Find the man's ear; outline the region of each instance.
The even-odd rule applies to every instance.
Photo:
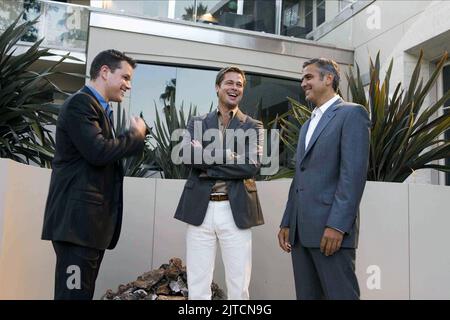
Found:
[[[333,75],[328,73],[327,75],[326,73],[326,82],[327,86],[332,86],[333,84],[334,77]]]
[[[106,80],[108,72],[110,72],[111,71],[109,67],[106,65],[102,65],[100,69],[100,75],[102,78],[102,79]]]

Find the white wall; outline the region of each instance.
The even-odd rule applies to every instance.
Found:
[[[450,204],[450,188],[441,186],[372,182],[368,181],[361,205],[360,245],[357,251],[356,268],[363,299],[450,299],[449,276],[450,259],[446,242],[446,230],[450,222],[448,211]],[[22,165],[6,159],[0,159],[0,284],[0,299],[51,299],[53,295],[55,256],[50,242],[40,240],[44,207],[50,178],[50,170]],[[118,285],[131,282],[144,272],[158,267],[172,257],[185,258],[185,224],[174,219],[173,215],[184,184],[184,180],[125,178],[124,195],[124,217],[121,238],[116,249],[106,252],[99,275],[95,297],[99,299],[108,288],[117,290]],[[280,220],[287,198],[290,179],[257,183],[266,224],[253,229],[253,271],[250,289],[251,299],[295,299],[295,294],[290,256],[279,249],[276,237]],[[214,279],[225,289],[223,268],[219,254],[216,260],[217,267]],[[372,286],[378,282],[373,280],[379,279],[380,288],[369,289],[367,283]]]

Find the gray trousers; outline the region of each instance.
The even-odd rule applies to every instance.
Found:
[[[302,245],[297,236],[297,240],[291,251],[293,266],[297,299],[300,300],[317,300],[321,299],[344,300],[358,300],[360,295],[359,287],[355,273],[355,249],[349,248],[342,248],[332,255],[328,257],[321,253],[319,248],[307,248]]]

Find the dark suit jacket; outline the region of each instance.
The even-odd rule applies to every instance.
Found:
[[[260,167],[260,157],[262,153],[263,137],[263,127],[261,122],[255,120],[238,110],[228,126],[235,133],[239,132],[248,134],[250,138],[245,140],[245,151],[237,152],[239,159],[233,163],[226,163],[227,152],[223,151],[234,144],[234,151],[239,151],[244,143],[242,139],[224,139],[230,144],[214,144],[218,141],[211,142],[216,146],[211,153],[212,157],[219,155],[223,160],[213,163],[206,157],[201,158],[199,163],[193,163],[195,148],[190,147],[191,139],[201,140],[202,134],[209,129],[218,129],[218,121],[217,110],[201,117],[194,117],[189,121],[187,129],[188,134],[184,136],[183,143],[185,147],[183,154],[183,162],[191,166],[191,171],[182,194],[175,214],[175,218],[190,224],[198,226],[202,224],[205,217],[212,188],[217,180],[222,180],[226,182],[231,209],[237,227],[243,229],[263,224],[264,222],[254,177],[258,174]],[[202,141],[203,148],[207,148],[208,141]],[[240,160],[245,160],[245,163],[240,163]],[[226,137],[231,138],[228,132]]]
[[[297,149],[295,175],[290,188],[288,201],[280,227],[289,227],[290,244],[295,244],[295,235],[298,234],[300,241],[305,247],[319,247],[325,227],[331,227],[345,232],[341,247],[357,248],[359,229],[359,206],[365,185],[368,166],[370,124],[368,114],[363,106],[345,102],[341,98],[326,110],[319,122],[305,151],[305,139],[310,120],[301,127]]]
[[[88,88],[84,87],[66,100],[60,111],[56,128],[56,148],[50,185],[45,211],[42,235],[43,240],[65,241],[83,246],[100,249],[111,249],[115,247],[120,233],[122,217],[122,200],[123,170],[119,160],[124,157],[142,152],[144,145],[143,139],[131,131],[113,139],[113,128],[103,108]]]

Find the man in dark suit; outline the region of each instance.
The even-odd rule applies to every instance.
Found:
[[[216,77],[216,90],[218,98],[218,109],[201,117],[194,117],[189,121],[187,130],[183,138],[183,162],[191,166],[191,172],[186,183],[174,217],[188,224],[186,239],[186,259],[189,299],[211,300],[211,289],[217,245],[218,240],[221,249],[225,270],[228,299],[250,299],[248,290],[251,273],[251,259],[252,245],[250,228],[264,223],[254,178],[258,174],[262,154],[263,136],[262,123],[242,113],[239,108],[246,80],[244,72],[236,67],[228,67],[221,70]],[[209,144],[209,136],[214,136],[214,141]]]
[[[363,106],[345,102],[337,95],[339,80],[339,67],[333,60],[320,58],[305,62],[303,66],[303,78],[301,86],[305,92],[306,99],[316,106],[311,117],[301,128],[297,147],[295,175],[290,188],[288,200],[278,235],[279,245],[284,251],[292,253],[296,292],[298,299],[359,299],[360,292],[355,272],[355,250],[357,246],[359,226],[359,206],[365,185],[368,165],[370,124],[368,114]]]
[[[60,111],[56,128],[56,149],[48,197],[45,210],[42,239],[51,240],[56,254],[55,285],[55,299],[92,299],[95,287],[95,283],[105,249],[113,249],[118,241],[122,220],[123,178],[124,174],[120,159],[143,151],[146,128],[145,124],[141,118],[132,118],[130,130],[119,136],[115,136],[112,118],[112,110],[108,102],[121,102],[126,91],[131,89],[131,79],[136,62],[117,50],[108,50],[100,53],[93,60],[90,70],[90,83],[66,100]]]

